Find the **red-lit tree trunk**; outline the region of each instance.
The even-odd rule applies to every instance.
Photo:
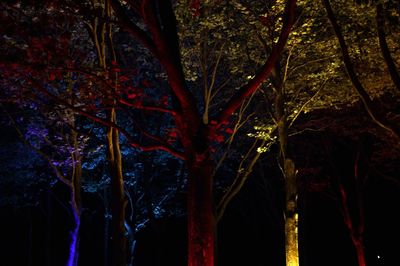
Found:
[[[332,184],[335,188],[337,195],[337,199],[339,210],[353,246],[357,261],[357,266],[365,266],[366,262],[364,245],[364,232],[365,226],[363,192],[362,192],[368,173],[369,164],[368,151],[365,146],[370,144],[366,142],[368,140],[363,140],[361,135],[353,163],[353,174],[346,172],[339,173],[338,169],[347,169],[346,165],[343,165],[343,161],[339,160],[339,164],[335,164],[333,157],[330,158],[331,166],[330,170],[333,174]],[[332,143],[327,148],[328,156],[332,156],[333,149]],[[339,158],[336,156],[342,156],[345,151],[341,150],[341,154],[334,154],[335,158]],[[345,175],[346,179],[342,179],[340,175]],[[350,160],[347,158],[346,162]],[[349,193],[351,194],[349,198]]]
[[[188,266],[213,266],[214,264],[215,222],[213,208],[213,199],[212,188],[213,184],[212,177],[213,170],[212,161],[208,158],[203,159],[201,154],[195,154],[196,160],[188,166],[189,173],[187,201],[188,225]]]
[[[278,42],[271,52],[270,56],[252,80],[238,90],[209,124],[201,120],[202,115],[198,109],[197,101],[186,85],[185,78],[182,70],[176,21],[171,2],[162,0],[144,0],[137,15],[142,17],[151,35],[151,38],[129,19],[118,1],[113,1],[113,7],[126,29],[158,58],[167,75],[174,107],[176,113],[174,117],[184,151],[184,157],[189,174],[188,179],[187,209],[188,221],[188,266],[214,266],[215,220],[213,210],[213,162],[210,156],[211,143],[214,139],[214,134],[217,126],[228,122],[230,117],[246,98],[253,94],[268,77],[273,67],[283,50],[294,21],[296,0],[288,0],[282,31]]]
[[[165,96],[172,98],[173,106],[169,113],[173,116],[184,152],[178,151],[163,139],[146,134],[155,144],[146,145],[135,141],[126,130],[118,126],[114,107],[108,112],[106,120],[88,111],[67,103],[41,86],[37,88],[46,95],[67,107],[107,127],[107,152],[112,184],[112,202],[111,206],[112,220],[112,266],[122,266],[126,264],[126,243],[124,223],[126,201],[124,195],[121,162],[121,154],[119,148],[118,133],[125,134],[132,147],[139,147],[146,151],[163,150],[185,160],[189,174],[188,187],[188,242],[189,249],[188,266],[214,266],[214,258],[215,224],[213,210],[213,198],[212,187],[213,163],[209,153],[214,143],[214,131],[223,125],[229,124],[230,117],[239,108],[243,101],[255,92],[269,76],[274,66],[283,51],[294,21],[296,0],[288,0],[282,29],[278,40],[265,63],[248,83],[239,88],[214,115],[210,115],[211,119],[210,124],[201,122],[202,114],[198,108],[199,104],[191,90],[187,87],[181,63],[176,21],[173,9],[172,1],[162,0],[143,0],[138,2],[130,1],[122,6],[119,0],[112,0],[113,7],[118,21],[159,60],[167,75],[170,90],[170,94]],[[109,38],[108,49],[113,52],[111,38],[103,35],[107,32],[111,37],[111,32],[103,25],[108,21],[96,18],[87,25],[98,55],[100,71],[104,71],[105,80],[113,81],[106,64],[106,60],[114,57],[106,57],[105,40]],[[144,31],[142,26],[138,26],[129,16],[130,13],[135,13],[135,18],[142,18],[147,29]],[[117,91],[111,91],[110,94],[118,95]],[[125,10],[128,4],[132,9]],[[106,15],[110,15],[106,6]]]
[[[214,266],[214,251],[216,224],[214,215],[213,192],[213,177],[214,165],[210,155],[210,142],[214,137],[214,131],[202,122],[199,116],[192,116],[188,115],[185,117],[180,117],[176,120],[179,131],[186,134],[182,138],[182,142],[185,152],[185,162],[188,173],[187,210],[187,218],[188,226],[187,230],[188,236],[188,266]]]
[[[356,251],[357,258],[358,264],[358,266],[366,266],[365,256],[364,249],[363,245],[361,240],[353,239],[352,239],[354,247],[355,247]]]
[[[340,209],[343,219],[343,221],[347,229],[355,251],[358,264],[358,266],[366,266],[365,251],[363,244],[365,223],[364,218],[364,206],[362,190],[368,170],[368,159],[364,145],[364,141],[360,141],[355,158],[353,168],[355,169],[351,180],[346,181],[354,184],[349,187],[355,187],[350,190],[354,195],[351,199],[354,203],[354,211],[350,211],[350,206],[348,194],[349,192],[349,188],[346,189],[338,177],[337,178],[339,197]]]
[[[362,217],[359,218],[358,226],[355,226],[351,217],[350,212],[347,206],[348,205],[346,192],[343,186],[340,183],[339,187],[340,193],[341,209],[344,222],[349,233],[353,245],[355,249],[357,258],[358,266],[364,266],[366,265],[364,248],[363,243],[364,226]],[[360,213],[363,211],[361,206],[358,206]],[[357,202],[357,205],[360,205],[360,202]]]

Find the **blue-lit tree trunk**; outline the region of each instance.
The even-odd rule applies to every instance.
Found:
[[[73,228],[71,229],[69,234],[70,238],[70,242],[69,255],[67,263],[67,266],[78,266],[79,250],[79,232],[80,228],[81,208],[81,192],[82,170],[82,162],[81,149],[78,137],[78,133],[75,129],[75,115],[71,112],[66,112],[66,116],[68,117],[70,122],[71,132],[69,136],[70,140],[70,144],[72,149],[71,158],[71,175],[69,184],[70,194],[70,203],[73,221]],[[73,98],[68,101],[73,105]],[[69,90],[73,89],[69,85]]]
[[[74,266],[78,265],[79,251],[79,233],[80,227],[81,205],[81,194],[80,189],[81,183],[82,171],[81,160],[78,152],[76,152],[77,156],[74,156],[75,161],[74,172],[72,177],[71,194],[71,203],[70,201],[72,211],[73,221],[73,227],[70,232],[70,242],[69,255],[68,259],[67,266]]]

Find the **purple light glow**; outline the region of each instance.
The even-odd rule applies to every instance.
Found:
[[[78,236],[80,224],[80,219],[78,215],[74,212],[75,227],[74,229],[70,231],[71,242],[70,243],[69,255],[68,260],[66,265],[69,266],[75,266],[77,265],[78,257],[77,245],[78,243]]]

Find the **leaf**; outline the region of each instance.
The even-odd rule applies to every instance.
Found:
[[[56,76],[53,72],[49,74],[49,81],[54,81],[56,78]]]
[[[234,133],[233,129],[229,128],[226,128],[225,132],[229,134],[233,134]]]

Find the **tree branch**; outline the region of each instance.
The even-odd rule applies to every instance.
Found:
[[[248,178],[252,172],[255,165],[262,153],[257,152],[246,167],[242,169],[244,162],[250,155],[250,153],[254,151],[257,147],[261,147],[266,143],[264,139],[259,146],[255,144],[257,144],[259,140],[255,140],[252,146],[248,151],[245,156],[242,160],[239,165],[238,172],[233,182],[225,193],[220,201],[217,206],[216,217],[217,223],[221,219],[225,211],[228,204],[237,194],[241,189]]]
[[[177,110],[184,112],[186,116],[192,120],[193,130],[197,129],[200,122],[199,114],[194,96],[186,86],[185,80],[180,59],[179,45],[175,18],[170,1],[160,0],[157,1],[147,0],[142,1],[142,15],[147,26],[151,33],[158,52],[158,58],[161,64],[164,68],[168,77],[168,81],[174,96],[178,101],[179,107]],[[158,8],[154,5],[158,3]]]
[[[230,99],[223,110],[217,115],[216,119],[219,123],[227,120],[232,113],[239,107],[242,101],[248,97],[258,89],[261,85],[269,76],[279,58],[283,51],[293,24],[294,22],[295,14],[296,0],[288,0],[286,6],[284,17],[284,21],[278,42],[276,44],[273,48],[270,55],[265,63],[261,68],[259,72],[245,85],[239,89],[235,95]]]
[[[130,102],[120,97],[116,98],[117,102],[121,104],[129,107],[133,107],[137,109],[148,111],[155,111],[163,113],[167,113],[173,116],[176,116],[176,112],[174,110],[157,106],[138,105]]]
[[[153,41],[147,34],[147,33],[140,28],[133,22],[131,20],[127,14],[126,13],[119,0],[111,0],[111,4],[113,8],[113,9],[122,25],[124,28],[126,30],[140,42],[141,42],[144,47],[148,49],[151,53],[157,57],[158,57],[158,52],[155,46]]]
[[[32,84],[38,90],[43,93],[51,99],[61,104],[77,113],[86,117],[93,121],[105,126],[114,128],[127,138],[129,145],[139,148],[145,151],[156,150],[163,150],[168,152],[172,155],[176,157],[184,160],[185,158],[183,154],[170,145],[164,142],[153,145],[145,146],[140,144],[136,142],[130,134],[123,128],[122,128],[113,122],[107,120],[99,117],[95,115],[81,109],[71,104],[51,93],[35,80],[33,78],[29,78]],[[154,138],[151,139],[155,140]]]
[[[397,89],[400,91],[400,76],[398,72],[395,64],[390,52],[388,45],[386,41],[385,32],[385,24],[383,6],[382,4],[378,4],[376,7],[376,20],[378,35],[379,43],[381,51],[393,82]]]
[[[379,114],[374,105],[368,94],[359,80],[352,64],[347,45],[341,31],[340,27],[334,14],[329,0],[323,0],[324,5],[327,13],[328,18],[333,28],[339,43],[341,49],[343,60],[349,77],[354,87],[359,95],[364,106],[369,115],[375,123],[384,129],[388,131],[398,139],[400,139],[400,134],[399,130],[389,123],[384,117]]]
[[[62,173],[59,168],[54,165],[53,162],[49,156],[38,148],[37,148],[30,143],[30,142],[25,139],[22,133],[14,119],[3,106],[2,106],[5,112],[9,118],[15,129],[19,138],[23,143],[25,145],[34,151],[45,160],[47,161],[49,165],[56,175],[58,179],[69,187],[72,188],[72,181],[68,180]]]

